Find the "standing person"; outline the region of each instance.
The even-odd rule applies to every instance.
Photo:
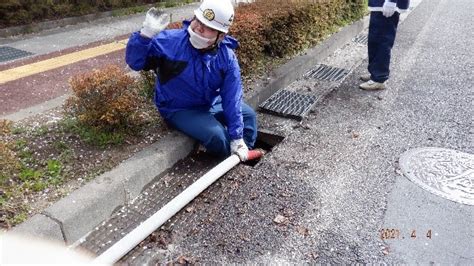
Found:
[[[238,47],[238,42],[227,34],[234,17],[234,8],[229,0],[204,0],[194,12],[194,18],[190,21],[184,21],[182,29],[166,30],[167,22],[166,16],[153,8],[148,11],[141,30],[132,34],[126,47],[126,62],[134,70],[155,70],[157,77],[155,88],[155,103],[161,115],[168,124],[197,140],[205,147],[208,152],[221,157],[237,154],[242,161],[247,160],[248,150],[254,146],[257,135],[256,114],[253,109],[243,102],[243,94],[240,69],[234,50]]]
[[[386,88],[384,82],[389,79],[389,68],[391,56],[391,52],[395,39],[400,13],[407,11],[409,4],[409,0],[369,0],[369,10],[371,11],[370,18],[368,40],[368,70],[369,74],[364,75],[359,78],[364,81],[359,87],[365,90],[381,90]]]

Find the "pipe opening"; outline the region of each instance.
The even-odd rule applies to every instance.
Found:
[[[259,130],[257,136],[257,138],[254,149],[263,149],[265,152],[267,154],[273,150],[273,148],[283,141],[284,137],[267,130]],[[256,159],[258,160],[247,161],[242,164],[244,164],[253,167],[255,167],[261,159]]]

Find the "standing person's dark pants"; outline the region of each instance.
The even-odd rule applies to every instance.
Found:
[[[383,16],[382,12],[371,12],[370,19],[368,41],[368,55],[369,59],[368,66],[368,70],[371,75],[371,79],[376,82],[383,83],[389,78],[389,70],[391,55],[391,50],[393,46],[399,21],[399,13],[395,12],[391,17],[387,17]]]

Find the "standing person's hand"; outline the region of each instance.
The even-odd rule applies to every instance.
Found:
[[[170,21],[170,19],[169,14],[160,11],[154,7],[151,7],[147,12],[145,20],[143,23],[143,27],[140,31],[141,35],[151,38],[166,28]]]
[[[237,154],[240,159],[242,162],[247,160],[248,158],[248,152],[249,150],[243,139],[235,139],[237,140],[232,140],[230,143],[231,153],[233,154]]]
[[[397,4],[393,2],[386,0],[382,8],[382,12],[385,17],[391,17],[395,12],[396,6]]]

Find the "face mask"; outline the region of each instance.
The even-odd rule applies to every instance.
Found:
[[[207,48],[212,44],[212,40],[207,38],[205,38],[199,35],[192,30],[190,26],[187,29],[188,33],[189,33],[190,37],[189,39],[193,47],[197,49],[203,49]]]

